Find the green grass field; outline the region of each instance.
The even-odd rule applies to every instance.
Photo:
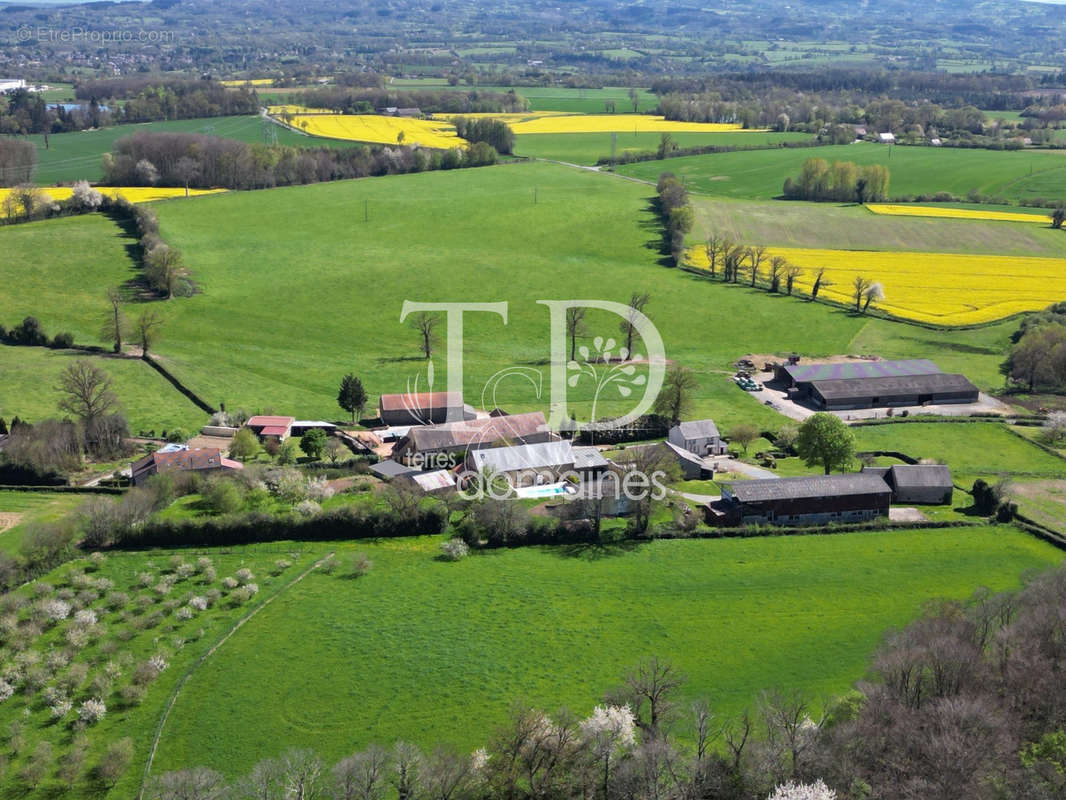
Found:
[[[1008,526],[921,532],[871,533],[710,541],[662,541],[614,552],[531,548],[478,554],[456,564],[435,561],[436,541],[427,539],[353,544],[344,548],[365,551],[375,563],[369,575],[357,581],[315,574],[279,598],[193,675],[167,721],[157,758],[156,771],[203,763],[232,775],[286,746],[309,746],[332,760],[370,742],[389,743],[400,737],[425,745],[447,740],[469,750],[482,744],[514,700],[551,710],[564,705],[584,715],[635,661],[654,654],[671,660],[687,675],[686,696],[708,696],[718,714],[731,715],[749,706],[762,688],[797,687],[820,699],[842,692],[861,676],[885,629],[906,624],[931,597],[965,597],[980,585],[1001,589],[1017,585],[1019,573],[1059,562],[1059,551]]]
[[[956,477],[956,482],[968,487],[966,482],[978,477],[994,479],[998,476],[1009,474],[1051,478],[1066,477],[1066,459],[1051,455],[996,423],[907,423],[858,427],[854,429],[858,448],[862,450],[900,451],[914,458],[939,460],[950,465]]]
[[[19,515],[14,525],[5,528],[0,522],[0,551],[16,556],[19,552],[26,526],[34,522],[44,522],[56,520],[79,506],[85,499],[84,495],[70,494],[54,492],[41,492],[10,490],[0,490],[0,517],[7,514],[15,514]]]
[[[601,158],[610,158],[612,150],[611,133],[577,134],[522,134],[516,136],[515,155],[550,159],[582,164],[594,164]],[[738,131],[711,133],[675,133],[671,135],[680,148],[712,145],[731,146],[761,146],[788,141],[798,141],[811,138],[809,134]],[[615,155],[620,158],[625,152],[641,152],[654,151],[659,147],[662,133],[645,133],[619,132],[615,144]]]
[[[1019,152],[895,146],[860,143],[851,145],[762,152],[740,152],[688,157],[619,167],[618,172],[654,182],[664,170],[684,177],[690,189],[702,193],[742,199],[769,199],[780,196],[785,178],[797,176],[803,162],[809,158],[854,162],[861,165],[882,164],[890,170],[889,196],[913,195],[945,191],[964,197],[971,189],[978,189],[981,193],[1016,200],[1036,197],[1057,198],[1066,196],[1066,152],[1054,151]]]
[[[157,205],[166,238],[185,252],[204,293],[158,305],[166,320],[156,349],[180,378],[211,403],[331,419],[343,415],[335,405],[337,382],[350,369],[363,377],[374,406],[378,393],[398,391],[426,371],[414,333],[398,321],[403,300],[510,301],[508,326],[485,314],[471,314],[466,319],[465,384],[468,401],[482,406],[482,388],[501,368],[518,367],[548,376],[548,313],[535,300],[577,297],[626,301],[634,290],[652,293],[648,313],[663,334],[668,356],[695,369],[700,384],[692,414],[713,416],[725,429],[742,420],[776,428],[783,419],[743,394],[728,378],[731,364],[742,354],[798,351],[809,357],[842,353],[878,353],[886,357],[936,357],[944,368],[964,372],[985,389],[1001,386],[998,364],[1014,325],[1010,322],[967,331],[943,332],[849,315],[842,310],[706,280],[661,266],[659,225],[649,206],[652,188],[613,177],[549,164],[520,164],[473,170],[417,174],[171,201]],[[0,298],[6,306],[31,310],[52,330],[73,329],[78,341],[90,341],[103,307],[102,291],[130,274],[120,238],[101,229],[107,221],[78,219],[0,228],[0,247],[17,247],[29,261],[3,266]],[[111,236],[111,254],[82,275],[48,255],[81,225]],[[522,379],[502,382],[495,402],[511,410],[546,408]],[[617,320],[591,311],[585,343],[591,347],[595,336],[616,336]],[[631,407],[615,393],[600,402],[599,417]],[[18,282],[38,276],[33,298],[16,291]],[[12,397],[23,396],[34,383],[4,382]],[[592,396],[584,382],[572,394],[580,410]],[[365,202],[371,221],[362,222]]]
[[[1061,231],[1031,223],[999,222],[879,215],[855,204],[736,200],[719,196],[693,195],[696,223],[689,240],[699,243],[715,233],[738,242],[786,247],[930,252],[991,253],[1009,255],[1032,255],[1059,257],[1066,255],[1066,238]]]
[[[96,181],[102,178],[101,160],[104,154],[111,151],[115,142],[121,138],[142,130],[165,132],[185,132],[198,133],[250,142],[277,142],[284,145],[337,147],[352,146],[348,143],[305,136],[265,121],[257,116],[233,116],[225,117],[179,120],[128,125],[117,125],[97,130],[50,135],[46,149],[43,135],[34,135],[27,138],[37,146],[38,163],[33,179],[42,186],[83,180]]]

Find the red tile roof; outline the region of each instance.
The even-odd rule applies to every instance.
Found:
[[[243,468],[242,465],[232,466],[237,463],[222,458],[219,448],[199,448],[165,453],[156,452],[148,455],[133,464],[132,471],[134,475],[142,473],[154,466],[156,472],[175,470],[187,471],[192,470],[210,470],[224,467],[231,468]]]
[[[289,430],[289,426],[275,425],[266,425],[260,431],[260,435],[267,436],[285,436]]]
[[[285,416],[259,415],[250,418],[247,422],[248,427],[257,427],[280,426],[286,428],[290,427],[295,421],[295,417]]]
[[[426,392],[419,393],[382,394],[380,400],[379,407],[381,411],[423,410],[459,407],[463,406],[463,399],[461,393],[441,392]]]

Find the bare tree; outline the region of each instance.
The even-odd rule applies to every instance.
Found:
[[[163,322],[157,310],[153,308],[147,308],[139,316],[136,322],[136,330],[142,352],[142,357],[147,357],[151,346],[157,338],[159,329]]]
[[[706,700],[698,700],[692,703],[691,710],[695,737],[697,762],[704,762],[710,744],[716,737],[713,727],[715,718],[709,704]]]
[[[323,774],[324,767],[320,759],[311,750],[292,749],[283,756],[281,761],[287,800],[325,800],[328,794],[327,786]]]
[[[122,312],[120,304],[122,298],[119,289],[113,287],[106,289],[106,294],[110,307],[101,330],[101,338],[112,343],[113,352],[120,353],[122,349],[122,344],[129,327],[128,321]]]
[[[620,331],[626,338],[626,351],[631,357],[632,353],[632,342],[633,336],[636,331],[636,326],[637,314],[642,313],[644,308],[650,300],[650,295],[647,293],[640,293],[634,292],[631,296],[627,315],[620,324]]]
[[[424,757],[420,750],[415,745],[402,741],[397,741],[393,749],[393,785],[397,792],[398,800],[412,800],[420,792]]]
[[[334,799],[339,800],[379,800],[384,796],[386,788],[386,774],[389,764],[388,752],[376,745],[372,745],[364,751],[358,752],[340,761],[333,769],[334,787]]]
[[[636,723],[644,734],[654,740],[665,736],[665,727],[673,719],[676,712],[674,696],[685,681],[683,677],[669,662],[653,657],[642,662],[627,673],[621,686],[608,696],[608,702],[617,705],[628,705],[635,717]]]
[[[205,767],[204,766],[164,773],[153,780],[151,786],[151,797],[155,800],[221,800],[226,791],[223,775]]]
[[[747,248],[746,255],[749,261],[749,268],[750,286],[754,287],[760,275],[761,266],[767,254],[767,250],[765,246],[754,246]]]
[[[426,359],[431,358],[434,349],[439,339],[437,331],[440,321],[439,316],[428,312],[420,312],[412,316],[408,324],[416,331],[419,337],[421,350]]]
[[[803,268],[793,265],[787,265],[785,272],[785,277],[786,295],[792,296],[796,281],[803,273]]]
[[[174,174],[182,181],[185,191],[185,196],[189,197],[189,191],[190,183],[196,179],[200,173],[200,167],[197,161],[188,157],[182,157],[176,163],[174,169]]]
[[[738,283],[741,266],[747,252],[746,248],[741,245],[732,245],[728,247],[725,256],[725,264],[723,272],[723,280],[728,282]]]
[[[853,299],[855,306],[855,312],[862,312],[862,302],[871,284],[869,280],[864,276],[858,275],[853,280],[852,284],[853,290]]]
[[[673,425],[677,425],[691,407],[693,393],[699,388],[699,382],[691,369],[679,364],[673,364],[667,370],[663,386],[655,400],[653,408],[654,413],[664,417]]]
[[[788,263],[786,259],[780,256],[775,256],[770,259],[769,276],[769,291],[776,294],[780,289],[782,278],[786,275],[788,267]]]
[[[59,408],[85,422],[93,422],[115,411],[119,401],[112,390],[112,382],[109,375],[86,359],[79,359],[66,367],[60,374],[58,390],[63,395],[58,404]]]
[[[801,755],[812,743],[821,722],[812,720],[809,715],[809,704],[801,692],[777,690],[763,693],[759,705],[760,714],[765,728],[765,744],[776,763],[767,766],[782,772],[774,777],[781,780],[793,777],[799,768]]]
[[[729,247],[729,243],[721,236],[715,234],[707,239],[705,246],[705,250],[709,263],[709,267],[712,277],[716,275],[716,272],[719,261],[724,255]]]
[[[570,361],[576,360],[576,341],[579,336],[584,336],[587,332],[587,326],[585,321],[586,315],[586,309],[583,307],[569,307],[566,312],[566,331],[570,341]]]
[[[425,761],[422,780],[423,796],[428,800],[452,800],[463,795],[463,790],[471,778],[471,759],[450,747],[438,746]]]
[[[814,282],[812,283],[810,299],[813,301],[817,298],[819,293],[822,288],[831,285],[831,282],[826,279],[825,276],[827,270],[823,267],[818,269],[816,273]]]

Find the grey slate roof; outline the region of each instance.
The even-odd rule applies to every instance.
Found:
[[[689,462],[702,468],[704,468],[703,460],[691,452],[668,441],[662,442],[679,460]]]
[[[475,450],[470,452],[470,457],[477,472],[487,469],[501,473],[521,470],[554,467],[572,467],[576,461],[570,441],[553,441],[549,442]]]
[[[608,461],[596,447],[588,446],[572,447],[575,468],[580,469],[588,469],[604,467],[608,467]]]
[[[409,430],[405,440],[409,440],[415,450],[421,452],[469,446],[489,446],[500,441],[517,441],[547,430],[546,420],[542,411],[491,418],[413,427]]]
[[[785,372],[796,382],[804,382],[866,378],[909,376],[941,373],[941,369],[935,363],[926,359],[909,360],[857,361],[834,363],[817,363],[790,365],[784,367]]]
[[[894,465],[891,469],[892,481],[897,488],[922,488],[931,487],[947,489],[954,487],[951,472],[947,465],[919,465]]]
[[[935,373],[898,377],[878,377],[813,381],[812,388],[826,400],[833,400],[901,395],[952,393],[950,394],[977,392],[977,388],[964,376],[960,374]]]
[[[891,489],[882,477],[873,474],[860,472],[840,475],[826,475],[745,480],[731,484],[732,493],[737,500],[747,503],[771,501],[873,494],[891,495]]]
[[[679,423],[678,427],[684,439],[714,438],[719,437],[719,431],[713,420],[709,419],[689,421],[683,421]]]
[[[418,470],[395,461],[385,460],[370,466],[370,470],[381,477],[391,478],[418,472]]]

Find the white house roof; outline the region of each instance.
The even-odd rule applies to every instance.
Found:
[[[403,476],[417,484],[423,491],[430,492],[451,487],[455,485],[455,478],[448,470],[437,470],[436,471],[419,473],[408,473]]]

